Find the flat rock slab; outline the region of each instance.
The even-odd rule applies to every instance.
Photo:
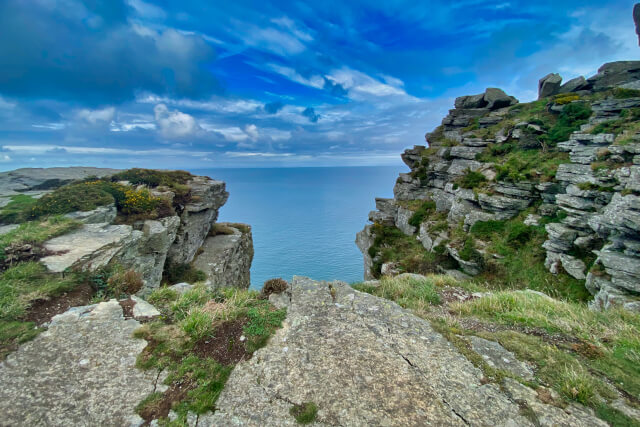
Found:
[[[507,350],[495,341],[491,341],[475,336],[470,337],[472,349],[477,353],[482,356],[486,363],[493,368],[504,370],[512,373],[526,380],[532,380],[534,376],[531,368],[523,362],[519,361],[514,354]]]
[[[59,253],[58,255],[54,255],[42,258],[41,261],[51,272],[62,272],[84,257],[92,254],[98,250],[109,245],[116,244],[132,234],[132,227],[128,225],[109,225],[102,223],[96,224],[86,224],[77,230],[67,234],[57,237],[45,242],[44,247],[48,250]]]
[[[270,296],[275,305],[287,306],[288,314],[283,325],[264,348],[256,352],[251,359],[236,366],[216,405],[216,413],[198,417],[197,426],[229,426],[296,425],[296,420],[288,413],[293,404],[313,401],[319,409],[315,425],[377,426],[476,425],[499,426],[533,426],[531,419],[522,416],[519,404],[494,384],[484,384],[482,372],[475,367],[425,321],[389,301],[356,291],[346,284],[334,281],[335,301],[326,283],[295,277],[291,285],[291,293]],[[586,418],[577,418],[560,410],[563,419],[551,417],[551,422],[561,421],[556,425],[605,425],[588,413]]]
[[[90,306],[73,308],[62,314],[54,317],[49,328],[35,339],[23,345],[0,365],[0,426],[126,426],[140,418],[134,412],[135,405],[154,390],[158,372],[138,370],[135,366],[136,357],[148,343],[144,340],[132,338],[132,333],[140,325],[135,319],[124,320],[122,309],[116,300]]]

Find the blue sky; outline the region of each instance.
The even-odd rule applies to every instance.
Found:
[[[565,79],[594,74],[599,66],[608,61],[637,59],[639,53],[632,20],[633,1],[447,1],[336,1],[306,2],[250,1],[34,0],[3,0],[0,5],[0,169],[76,165],[177,168],[377,165],[398,164],[401,150],[424,141],[424,134],[438,125],[457,96],[482,92],[487,87],[500,87],[525,102],[535,98],[538,79],[550,72],[560,72]]]

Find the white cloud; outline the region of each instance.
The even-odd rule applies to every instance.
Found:
[[[8,162],[12,161],[12,159],[9,155],[5,154],[1,155],[0,156],[0,162]]]
[[[193,116],[176,110],[169,110],[165,104],[159,104],[154,107],[155,120],[159,129],[163,137],[170,139],[177,138],[182,138],[194,135],[197,131],[201,129]]]
[[[386,84],[371,77],[364,73],[344,66],[343,68],[333,71],[325,77],[336,84],[339,84],[349,91],[350,98],[360,98],[370,96],[380,97],[393,96],[399,96],[408,97],[405,91],[400,87],[404,84],[398,79],[393,78],[389,76],[385,76]]]
[[[147,122],[141,122],[143,121],[138,122],[134,121],[129,123],[122,123],[112,122],[110,125],[110,130],[113,132],[125,132],[132,131],[140,129],[141,130],[155,130],[156,128],[155,123]]]
[[[65,128],[66,127],[64,123],[41,123],[39,124],[32,124],[32,127],[40,129],[57,130],[61,130]]]
[[[110,122],[114,118],[116,109],[113,107],[105,107],[107,108],[93,110],[87,109],[82,109],[76,112],[76,116],[78,119],[83,120],[91,124]]]
[[[267,63],[269,64],[265,64],[266,68],[267,68],[278,74],[282,75],[293,81],[301,84],[319,89],[323,89],[325,82],[322,76],[318,75],[314,75],[308,78],[304,77],[292,68],[272,63]]]
[[[12,152],[17,153],[36,155],[40,155],[55,152],[62,152],[71,154],[88,155],[146,155],[169,156],[195,156],[199,157],[213,154],[209,152],[169,149],[165,148],[145,150],[138,150],[121,148],[99,147],[73,146],[66,146],[46,144],[39,144],[35,145],[5,145],[3,148]]]
[[[199,110],[220,112],[225,113],[246,113],[253,112],[264,105],[263,103],[252,99],[227,99],[218,97],[212,98],[207,101],[199,101],[187,99],[174,99],[166,97],[162,97],[151,94],[147,94],[137,98],[136,101],[140,103],[151,104],[156,104],[160,103],[181,108],[195,109]]]
[[[244,130],[245,132],[251,140],[257,140],[259,136],[259,134],[257,126],[253,124],[248,124],[250,125],[246,125]]]

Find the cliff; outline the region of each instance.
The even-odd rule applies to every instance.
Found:
[[[6,266],[25,259],[40,260],[50,272],[60,273],[71,270],[94,273],[115,267],[122,270],[131,270],[140,275],[143,285],[139,292],[145,294],[158,287],[162,281],[173,282],[181,278],[179,273],[192,273],[190,277],[210,282],[224,281],[225,285],[249,288],[249,272],[253,253],[250,227],[239,227],[237,232],[243,242],[240,250],[226,251],[220,246],[201,254],[203,247],[218,216],[218,211],[228,198],[224,182],[179,171],[170,172],[135,169],[124,171],[90,168],[53,168],[28,170],[24,169],[0,174],[4,192],[0,200],[0,221],[5,222],[3,230],[19,234],[21,229],[56,216],[74,224],[69,231],[41,241],[18,244],[7,239],[1,262]],[[200,272],[191,265],[197,254],[200,262],[213,266]],[[235,266],[233,273],[227,273],[229,263]]]
[[[404,152],[401,157],[411,172],[401,174],[394,186],[394,199],[376,199],[376,209],[368,218],[374,223],[358,234],[356,241],[364,256],[365,279],[406,271],[424,273],[440,271],[461,277],[461,273],[489,282],[518,283],[518,287],[529,287],[559,296],[586,299],[584,289],[594,296],[592,307],[599,308],[622,306],[631,310],[640,310],[640,196],[640,90],[640,61],[605,63],[592,78],[576,78],[562,85],[561,76],[550,74],[539,81],[539,101],[521,104],[498,89],[489,89],[483,94],[460,97],[437,129],[425,136],[429,146],[417,146]]]

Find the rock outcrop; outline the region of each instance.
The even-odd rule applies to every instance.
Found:
[[[640,46],[640,3],[638,3],[634,6],[633,13],[633,17],[636,29],[636,34],[638,35],[639,43]]]
[[[110,176],[120,171],[116,169],[87,167],[54,167],[52,168],[26,168],[18,169],[6,172],[0,172],[0,197],[8,196],[31,191],[40,191],[58,187],[63,184],[92,176],[99,177]]]
[[[168,257],[169,261],[175,264],[190,263],[206,238],[213,223],[217,220],[219,208],[225,204],[229,195],[225,188],[225,183],[221,181],[216,181],[206,177],[195,177],[189,184],[191,191],[191,199],[184,207],[180,217],[180,226],[176,238],[169,251]]]
[[[488,105],[487,94],[459,97],[439,128],[427,135],[428,147],[417,145],[401,154],[403,161],[410,169],[410,173],[401,173],[395,184],[393,199],[376,199],[376,211],[369,213],[369,220],[375,224],[396,227],[406,235],[415,237],[427,251],[447,254],[465,274],[475,275],[483,271],[483,265],[473,258],[460,256],[463,243],[452,244],[453,236],[448,230],[460,224],[466,232],[478,221],[500,221],[513,219],[526,209],[532,209],[529,225],[538,223],[540,217],[553,218],[546,228],[548,237],[543,247],[546,252],[545,267],[554,274],[568,274],[578,280],[584,280],[587,288],[595,297],[593,307],[604,308],[615,305],[640,311],[640,218],[640,136],[634,128],[619,136],[606,129],[594,131],[597,125],[624,124],[640,107],[640,97],[633,97],[633,91],[619,91],[640,86],[640,61],[623,61],[603,65],[595,77],[572,79],[562,87],[560,75],[549,75],[540,80],[540,94],[546,101],[545,112],[558,115],[570,103],[588,104],[587,115],[565,141],[553,142],[559,167],[553,175],[545,175],[538,168],[527,172],[528,176],[518,175],[518,171],[503,167],[498,150],[539,150],[546,153],[545,136],[551,127],[538,120],[527,120],[507,103]],[[393,273],[399,270],[387,264],[372,249],[376,238],[373,226],[369,225],[357,235],[356,243],[364,255],[365,281],[381,272],[372,272],[372,266]],[[436,210],[425,217],[419,227],[408,223],[418,204],[432,200]],[[472,184],[462,185],[467,177],[483,183],[478,189]],[[479,254],[499,258],[498,254],[487,254],[479,247]]]
[[[540,79],[538,89],[538,94],[539,99],[548,97],[559,93],[561,87],[562,77],[558,74],[552,73]]]
[[[589,409],[574,404],[562,409],[542,402],[534,390],[509,379],[503,387],[483,381],[483,374],[425,321],[389,301],[356,291],[346,284],[333,281],[334,297],[326,283],[295,276],[288,293],[271,295],[270,301],[287,308],[287,320],[271,339],[266,347],[256,352],[251,359],[236,366],[216,404],[216,414],[200,415],[197,426],[226,425],[260,426],[265,425],[297,425],[289,410],[295,404],[314,402],[319,410],[314,425],[387,425],[391,426],[460,425],[528,426],[535,424],[520,411],[523,406],[531,409],[540,426],[562,425],[605,426]],[[483,347],[483,353],[499,357],[514,357],[496,343],[478,340],[474,345]],[[515,360],[499,362],[519,375],[530,376],[528,368]]]
[[[254,253],[252,235],[250,226],[245,224],[223,223],[217,224],[230,230],[233,234],[220,234],[206,238],[201,248],[201,253],[195,258],[194,266],[205,273],[207,277],[207,282],[212,288],[229,287],[250,288],[250,268]]]
[[[146,340],[133,338],[132,334],[141,324],[134,319],[124,320],[122,307],[117,301],[113,300],[92,306],[75,307],[53,318],[48,329],[33,340],[23,345],[0,364],[0,426],[32,426],[97,425],[124,426],[141,424],[142,420],[135,412],[135,405],[150,393],[165,390],[157,372],[139,370],[135,365],[137,356],[147,344]]]
[[[79,228],[69,233],[46,241],[43,246],[50,254],[40,260],[51,272],[62,272],[68,269],[93,271],[111,264],[117,264],[126,269],[132,269],[140,274],[144,283],[141,293],[145,294],[160,285],[166,266],[191,263],[201,249],[207,253],[200,256],[198,265],[203,267],[212,286],[226,285],[247,288],[250,284],[250,268],[253,255],[252,236],[248,225],[237,235],[207,239],[212,226],[217,219],[219,210],[228,199],[225,183],[203,176],[192,176],[185,184],[189,195],[178,200],[172,190],[159,187],[150,189],[152,194],[173,202],[175,214],[156,219],[137,220],[126,224],[119,223],[115,205],[101,206],[91,211],[73,212],[65,216],[84,224]],[[91,176],[108,177],[119,171],[111,169],[83,168],[52,168],[48,169],[22,169],[0,174],[0,181],[6,186],[5,193],[0,194],[0,200],[9,201],[11,195],[20,194],[41,195],[65,184]]]

